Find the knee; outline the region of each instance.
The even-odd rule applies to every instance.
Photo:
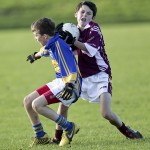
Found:
[[[30,97],[31,96],[26,96],[23,101],[23,104],[25,108],[27,108],[31,107],[32,103],[32,101]]]
[[[40,107],[38,105],[36,101],[33,101],[32,104],[32,108],[35,112],[39,112]]]
[[[101,112],[103,118],[108,119],[106,120],[111,120],[111,115],[112,117],[111,112]]]
[[[40,113],[43,111],[43,107],[47,106],[46,105],[42,103],[39,102],[39,99],[35,99],[32,103],[32,108],[35,112]]]

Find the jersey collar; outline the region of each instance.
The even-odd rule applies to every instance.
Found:
[[[50,49],[51,45],[58,40],[59,36],[59,34],[55,34],[54,37],[51,38],[47,43],[45,47],[45,49]]]

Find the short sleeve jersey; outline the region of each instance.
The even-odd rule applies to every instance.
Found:
[[[111,79],[111,69],[108,58],[107,59],[107,54],[106,54],[104,46],[105,46],[103,37],[102,33],[98,24],[92,21],[85,27],[86,28],[82,31],[80,31],[80,35],[79,40],[80,42],[84,43],[89,53],[85,53],[87,52],[80,50],[82,49],[77,49],[78,57],[78,64],[81,74],[83,78],[88,77],[92,75],[96,74],[103,71],[104,72],[106,72],[109,76]]]

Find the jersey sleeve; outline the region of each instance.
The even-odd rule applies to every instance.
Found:
[[[89,38],[85,43],[85,45],[91,57],[93,57],[96,53],[101,47],[104,47],[104,43],[103,36],[99,27],[98,24],[94,23],[95,24],[91,26],[89,33]]]
[[[45,49],[45,46],[41,47],[39,52],[41,56],[43,56],[48,57],[49,55],[49,51]]]

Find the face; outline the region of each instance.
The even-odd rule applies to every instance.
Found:
[[[43,35],[39,34],[38,31],[34,31],[33,33],[35,40],[37,40],[40,44],[41,46],[45,46],[49,38],[49,36],[45,34]]]
[[[75,13],[75,17],[77,18],[78,25],[80,28],[84,28],[90,21],[92,21],[93,16],[93,12],[88,6],[84,5],[78,10],[79,11]]]

